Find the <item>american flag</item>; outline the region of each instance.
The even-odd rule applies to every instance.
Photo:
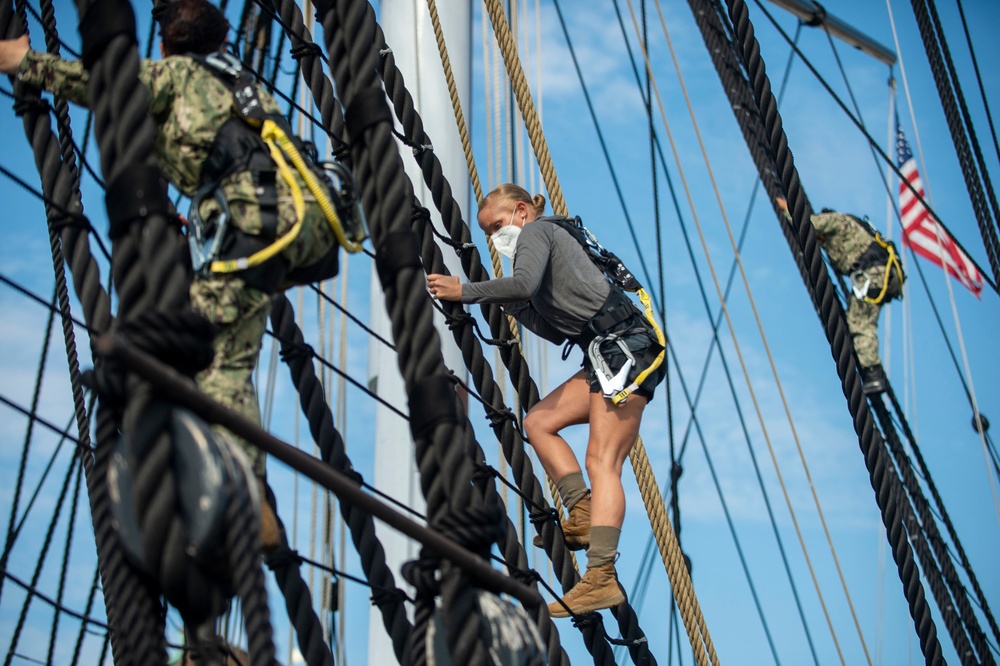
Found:
[[[921,201],[924,197],[924,190],[914,157],[902,131],[897,114],[895,119],[896,129],[896,147],[897,165],[905,178],[919,194],[919,199],[903,180],[899,183],[899,203],[903,228],[903,242],[917,253],[944,269],[979,298],[984,284],[983,276],[973,262],[958,246],[949,234],[927,210]]]

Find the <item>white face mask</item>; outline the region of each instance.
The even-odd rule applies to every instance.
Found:
[[[516,209],[512,213],[511,218],[508,224],[494,232],[490,237],[496,250],[501,254],[513,260],[516,248],[517,240],[522,228],[513,226],[513,220]]]

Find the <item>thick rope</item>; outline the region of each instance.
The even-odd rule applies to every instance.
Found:
[[[274,298],[271,311],[271,321],[281,346],[282,358],[287,364],[298,393],[302,410],[307,418],[312,436],[320,450],[320,455],[325,463],[345,474],[355,474],[353,465],[347,455],[343,437],[335,426],[332,414],[310,356],[295,352],[303,348],[304,338],[295,321],[291,304],[284,295]],[[405,595],[397,588],[393,575],[386,562],[384,550],[376,534],[372,516],[348,503],[339,502],[340,512],[351,533],[367,581],[374,587],[395,591],[390,595],[385,595],[384,602],[378,604],[385,628],[391,638],[397,659],[404,661],[406,644],[412,631],[403,602]]]
[[[734,255],[735,263],[739,271],[774,380],[821,524],[866,660],[870,664],[871,658],[826,519],[795,425],[770,347],[743,264],[740,253],[705,146],[666,23],[659,2],[656,2],[662,29],[679,79],[680,85],[712,186]],[[767,442],[780,480],[781,474],[761,413],[745,367],[733,324],[730,318],[724,295],[716,273],[697,213],[693,216],[707,259],[710,272],[726,318],[745,377]],[[654,78],[654,90],[676,157],[677,152]],[[687,193],[687,183],[682,170],[681,177]],[[643,46],[643,52],[649,69],[648,54]],[[695,210],[691,196],[688,191],[689,202]],[[638,27],[632,11],[633,23]]]
[[[430,298],[426,291],[408,218],[412,194],[392,132],[389,114],[378,79],[374,12],[368,3],[350,0],[325,0],[317,4],[327,39],[331,70],[348,115],[356,103],[365,104],[365,108],[376,115],[348,130],[357,174],[377,256],[376,262],[398,352],[399,367],[411,402],[418,401],[425,388],[447,380],[439,338],[434,328]],[[482,501],[471,492],[472,467],[463,448],[465,422],[451,415],[443,415],[413,432],[422,489],[427,500],[429,524],[437,528],[452,515],[479,506]],[[456,664],[486,664],[490,658],[480,638],[482,618],[472,586],[455,584],[467,577],[448,562],[442,564],[442,598],[448,647]],[[398,244],[399,250],[386,257],[386,243]],[[450,396],[450,409],[459,411],[457,396]],[[427,630],[425,622],[416,629],[419,636]]]
[[[643,499],[664,565],[693,650],[694,656],[698,664],[704,666],[710,663],[716,666],[720,663],[697,599],[687,566],[676,534],[672,526],[655,477],[649,464],[642,438],[638,437],[629,455],[636,472],[637,481],[640,487],[650,486],[654,493],[643,493]]]
[[[871,400],[872,407],[886,437],[887,446],[899,469],[902,481],[919,521],[917,528],[922,534],[922,538],[914,539],[925,577],[939,607],[956,649],[963,664],[995,664],[992,654],[953,563],[952,556],[938,528],[936,518],[922,490],[912,464],[897,434],[891,417],[881,399]]]
[[[288,364],[314,439],[325,462],[345,473],[353,473],[353,466],[347,456],[342,436],[335,426],[332,414],[311,360],[291,352],[305,341],[295,322],[290,302],[282,295],[273,301],[271,314],[272,324],[281,342],[283,358]],[[301,58],[303,76],[320,112],[323,125],[339,145],[346,146],[343,112],[333,92],[333,86],[316,56],[321,53],[304,21],[301,10],[293,0],[275,0],[274,6],[296,52],[304,54]],[[338,504],[345,522],[349,527],[367,579],[372,585],[388,589],[396,589],[394,578],[385,560],[384,551],[377,537],[372,516],[342,502]],[[403,661],[405,645],[412,630],[400,595],[385,595],[386,602],[378,604],[386,630],[390,635],[397,660]],[[311,630],[306,636],[300,635],[300,642],[312,635]],[[314,645],[307,650],[314,655],[317,650]]]
[[[885,454],[880,435],[875,427],[864,396],[843,312],[825,265],[809,218],[810,212],[791,155],[776,104],[744,0],[726,0],[740,55],[747,69],[754,96],[775,161],[775,169],[787,194],[792,217],[786,236],[798,241],[789,245],[794,255],[802,254],[802,276],[813,298],[835,357],[837,369],[854,423],[876,497],[925,658],[931,663],[942,662],[941,649],[920,582],[912,551],[904,533],[901,510],[905,517],[907,506],[898,503],[901,492],[892,461]]]
[[[949,514],[946,509],[912,431],[894,392],[890,385],[887,392],[917,463],[920,475],[924,480],[930,492],[936,508],[954,546],[960,562],[968,577],[979,605],[990,627],[994,640],[1000,646],[1000,630],[976,575],[973,570]]]
[[[1000,214],[997,210],[996,201],[961,91],[933,3],[929,12],[927,0],[911,0],[916,20],[939,94],[946,118],[983,240],[995,282],[1000,283],[1000,242],[996,227]],[[973,147],[975,151],[975,162],[972,153]],[[971,133],[972,149],[969,144],[970,138]],[[991,216],[990,203],[994,211]],[[982,190],[985,183],[986,193]],[[986,200],[987,193],[991,201]]]
[[[128,572],[121,549],[111,528],[109,499],[105,482],[107,454],[116,427],[111,422],[111,430],[103,430],[109,439],[98,438],[98,448],[93,460],[90,455],[83,458],[107,615],[112,628],[120,626],[117,604],[125,593],[140,600],[138,581]],[[45,196],[63,210],[78,213],[82,212],[78,191],[79,177],[71,163],[63,162],[46,114],[38,113],[36,105],[29,105],[23,116],[25,132],[31,143]],[[63,250],[68,258],[76,293],[82,305],[84,319],[92,330],[105,331],[111,322],[110,300],[101,283],[99,268],[90,251],[87,230],[77,225],[62,225],[60,232]],[[14,20],[9,2],[0,6],[0,34],[11,39],[25,31]],[[113,631],[110,635],[112,651],[119,663],[124,649],[118,633]],[[15,92],[27,99],[39,100],[37,91],[29,92],[26,87],[15,84]],[[156,605],[150,597],[143,597],[138,603],[148,603],[151,609]]]
[[[435,0],[427,0],[427,4],[452,106],[476,200],[480,203],[484,200],[484,196],[473,154],[472,144],[452,68]],[[499,253],[495,250],[491,238],[487,236],[487,241],[494,278],[503,277],[503,268]],[[513,338],[521,345],[519,329],[513,316],[507,315],[507,317]]]
[[[528,135],[545,183],[554,213],[563,216],[568,215],[568,209],[557,178],[554,165],[545,140],[540,121],[532,97],[529,84],[521,66],[516,44],[508,24],[501,0],[485,0],[485,4],[490,16],[494,31]]]
[[[472,376],[477,391],[483,400],[499,413],[508,410],[503,401],[503,393],[494,380],[492,370],[484,355],[482,346],[469,325],[452,325],[451,329],[455,340],[462,352],[464,361]],[[540,605],[537,609],[532,609],[533,618],[546,645],[550,664],[570,663],[560,644],[558,631],[549,616],[547,608]],[[445,269],[444,259],[431,231],[429,223],[422,217],[414,216],[414,229],[421,237],[421,255],[426,270],[437,272]],[[504,538],[498,543],[507,563],[521,570],[528,569],[527,556],[517,537],[517,530],[508,518],[505,522]],[[511,418],[491,419],[492,426],[503,451],[525,451],[519,430],[514,425]],[[493,480],[476,476],[476,484],[487,504],[501,502]],[[465,313],[460,303],[442,302],[446,317],[451,321],[462,318]],[[474,439],[465,444],[472,460],[479,464],[485,463],[485,455]],[[563,543],[561,539],[552,538],[553,542]],[[533,580],[532,587],[538,587]],[[555,527],[549,521],[550,528]]]

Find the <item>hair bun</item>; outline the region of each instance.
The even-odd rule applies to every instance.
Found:
[[[544,212],[546,203],[546,199],[542,194],[537,194],[532,197],[532,203],[535,209],[536,215],[541,216]]]

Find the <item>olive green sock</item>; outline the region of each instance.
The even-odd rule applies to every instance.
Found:
[[[581,499],[586,496],[588,489],[581,472],[574,472],[566,475],[556,482],[556,488],[559,495],[567,512]]]
[[[590,546],[587,550],[587,569],[594,568],[607,563],[615,561],[621,532],[620,528],[609,526],[591,526],[590,533]]]

